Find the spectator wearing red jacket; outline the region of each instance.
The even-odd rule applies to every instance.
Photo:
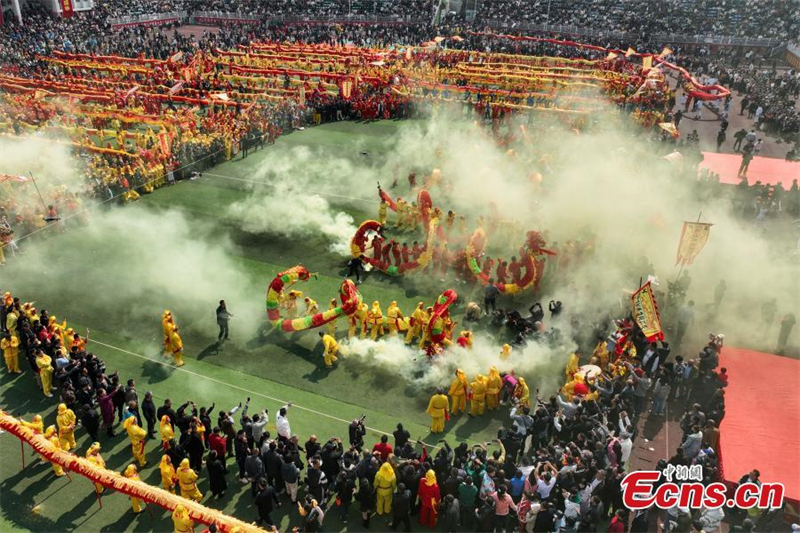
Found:
[[[384,435],[380,437],[380,442],[375,444],[372,449],[373,454],[377,451],[380,455],[380,460],[384,462],[387,460],[389,455],[393,452],[393,448],[388,442],[388,435]]]

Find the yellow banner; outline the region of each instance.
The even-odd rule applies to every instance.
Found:
[[[632,295],[632,312],[634,319],[650,343],[664,338],[657,306],[652,290],[651,284],[649,281]]]
[[[696,222],[684,222],[678,249],[676,264],[684,266],[690,265],[699,254],[708,240],[712,224]]]

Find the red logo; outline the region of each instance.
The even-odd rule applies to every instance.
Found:
[[[662,472],[654,471],[638,471],[629,473],[622,481],[623,495],[623,503],[630,510],[646,509],[654,505],[662,509],[677,507],[696,509],[701,507],[715,509],[724,506],[746,509],[756,507],[764,509],[781,507],[786,489],[782,483],[745,483],[738,486],[728,499],[728,489],[723,483],[717,482],[706,485],[702,483],[702,467],[698,465],[684,468],[671,466]],[[663,476],[664,481],[657,485]],[[674,474],[676,481],[672,480]]]

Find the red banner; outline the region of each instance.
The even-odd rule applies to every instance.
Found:
[[[62,9],[62,16],[65,18],[71,18],[74,14],[74,8],[72,0],[60,0]]]

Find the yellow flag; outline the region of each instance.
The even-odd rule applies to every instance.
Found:
[[[652,69],[652,66],[653,60],[652,56],[647,56],[643,58],[642,64],[642,68],[643,72],[646,72]]]
[[[613,52],[609,52],[608,56],[607,56],[606,60],[612,60],[617,58],[618,56],[619,55]]]
[[[626,52],[625,55],[626,58],[630,57],[636,54],[636,51],[631,47],[629,47]]]
[[[660,56],[658,57],[662,59],[667,57],[673,53],[673,51],[669,48],[665,46],[662,51],[659,55]]]

